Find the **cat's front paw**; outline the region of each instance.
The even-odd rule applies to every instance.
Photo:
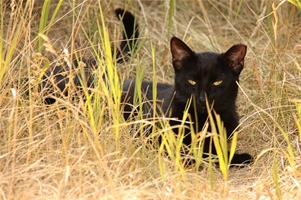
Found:
[[[254,159],[253,158],[250,154],[246,153],[241,153],[243,154],[234,154],[234,155],[231,161],[231,167],[237,166],[239,167],[243,167],[253,162]]]

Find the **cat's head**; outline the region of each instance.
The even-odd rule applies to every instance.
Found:
[[[191,96],[194,98],[198,112],[205,113],[207,112],[206,105],[206,97],[210,105],[213,105],[216,111],[221,111],[229,109],[235,109],[235,103],[238,90],[238,86],[236,82],[238,82],[240,73],[244,66],[244,58],[246,54],[247,48],[245,45],[240,44],[232,46],[231,48],[224,53],[220,53],[206,52],[196,53],[189,48],[183,41],[173,36],[170,43],[172,56],[173,60],[172,61],[175,72],[175,90],[176,92],[175,101],[179,103],[186,103]]]

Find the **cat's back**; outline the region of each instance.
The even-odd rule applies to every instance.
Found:
[[[171,102],[173,96],[174,90],[174,86],[169,84],[162,83],[158,83],[156,84],[156,88],[153,88],[153,82],[142,81],[141,86],[142,101],[144,105],[143,107],[143,111],[144,113],[148,113],[152,112],[153,108],[154,101],[156,101],[156,104],[160,112],[166,113],[167,109],[169,106]],[[135,93],[137,93],[135,90],[136,85],[136,81],[128,79],[123,82],[122,101],[123,103],[132,104],[134,104],[134,99]],[[127,110],[130,108],[124,108]],[[154,95],[156,95],[155,97],[154,99]]]
[[[170,98],[170,96],[172,96],[174,90],[174,86],[169,84],[163,83],[157,83],[156,85],[155,92],[153,86],[153,82],[143,81],[141,85],[142,96],[148,100],[154,100],[153,97],[153,96],[156,92],[156,95],[157,93],[156,100],[166,100]],[[136,82],[135,80],[127,79],[126,79],[123,84],[123,94],[127,94],[129,96],[134,96],[135,92]]]

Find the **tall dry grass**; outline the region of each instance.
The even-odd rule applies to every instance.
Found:
[[[0,199],[206,199],[299,199],[301,194],[300,161],[300,73],[300,10],[299,1],[251,1],[246,0],[234,1],[125,1],[55,1],[2,1],[0,11],[0,146]],[[137,136],[153,123],[140,118],[133,122],[124,122],[119,109],[120,90],[119,81],[128,78],[151,80],[168,83],[173,83],[173,71],[169,49],[169,40],[173,35],[183,38],[195,51],[225,51],[235,43],[244,43],[249,47],[240,81],[240,95],[237,103],[241,121],[238,133],[237,148],[239,152],[248,152],[257,158],[252,166],[241,169],[227,169],[223,171],[203,161],[199,161],[203,169],[185,169],[179,159],[179,141],[168,139],[175,143],[168,159],[162,154],[162,150],[149,144],[146,138]],[[70,97],[59,97],[56,104],[49,106],[44,105],[37,86],[45,70],[53,64],[83,58],[91,58],[98,61],[98,68],[93,72],[98,86],[89,93],[87,87],[83,92],[86,101],[79,95],[75,100]],[[122,27],[112,11],[118,7],[129,9],[138,19],[141,34],[138,50],[126,64],[118,65],[111,56],[111,49],[120,42]],[[154,135],[163,132],[172,135],[167,127],[155,129]],[[105,73],[111,82],[105,83],[101,78]]]

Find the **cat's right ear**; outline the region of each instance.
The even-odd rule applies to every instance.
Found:
[[[173,67],[174,65],[175,70],[180,70],[184,65],[184,61],[194,56],[195,54],[183,41],[176,37],[172,37],[170,43],[170,50],[171,48]]]

